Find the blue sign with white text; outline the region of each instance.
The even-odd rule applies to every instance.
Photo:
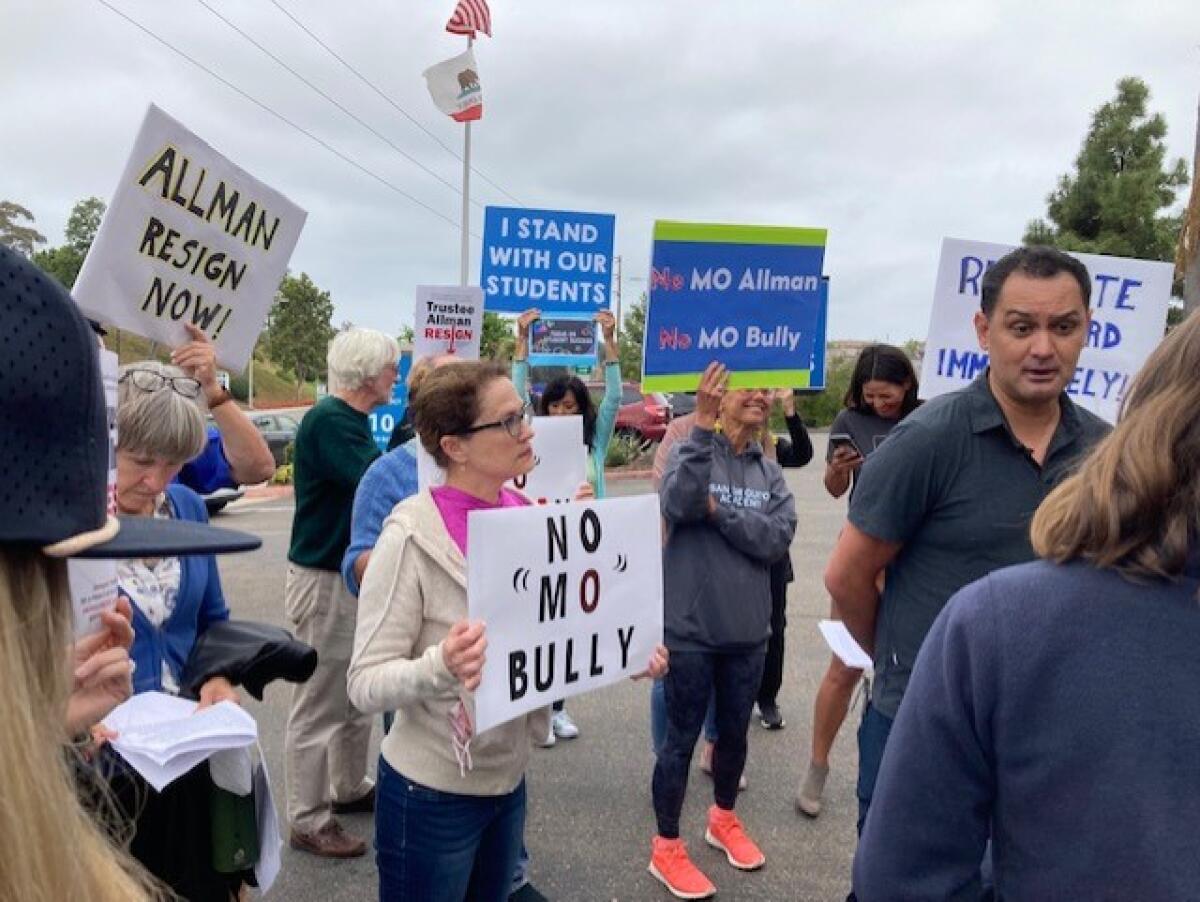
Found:
[[[707,365],[717,359],[730,370],[733,387],[820,388],[824,381],[824,354],[828,284],[822,274],[825,230],[660,222],[656,223],[648,310],[644,335],[643,390],[693,391]]]
[[[408,391],[407,383],[412,365],[412,351],[403,351],[398,364],[398,378],[394,385],[390,403],[375,408],[368,416],[374,440],[381,451],[385,451],[396,424],[402,420],[407,409]]]
[[[612,214],[496,207],[486,207],[480,282],[485,296],[485,309],[495,312],[519,313],[531,307],[546,313],[578,312],[591,313],[609,309],[610,304],[615,218]]]

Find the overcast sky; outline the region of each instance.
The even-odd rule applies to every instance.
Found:
[[[1117,79],[1132,74],[1149,82],[1152,108],[1167,116],[1170,153],[1191,160],[1200,87],[1200,13],[1195,0],[1004,2],[666,2],[659,0],[492,0],[494,37],[476,45],[486,116],[473,130],[473,163],[524,206],[615,213],[626,299],[645,291],[654,219],[826,227],[829,233],[825,270],[832,280],[830,338],[906,340],[925,336],[941,237],[1016,242],[1059,175],[1070,168],[1095,108],[1113,96]],[[336,324],[345,320],[395,333],[410,320],[414,285],[457,283],[461,198],[296,80],[195,0],[110,0],[114,6],[369,169],[443,214],[451,223],[413,204],[276,119],[92,0],[1,0],[0,197],[26,205],[51,243],[59,243],[72,203],[91,194],[109,200],[148,104],[156,103],[229,157],[309,211],[291,266],[333,294]],[[420,72],[462,50],[466,40],[443,32],[454,0],[278,1],[445,143],[461,152],[461,127],[433,109]],[[447,182],[460,183],[461,164],[343,68],[267,0],[205,0]],[[475,178],[471,229],[482,235],[482,204],[512,205],[510,198]],[[473,238],[471,271],[477,279],[479,242]]]

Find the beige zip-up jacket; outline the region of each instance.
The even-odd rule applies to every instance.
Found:
[[[494,796],[512,792],[522,780],[533,740],[545,737],[549,729],[549,708],[543,708],[496,727],[470,740],[471,768],[462,770],[454,749],[450,715],[461,697],[473,719],[473,700],[445,665],[441,646],[452,624],[467,617],[466,561],[446,529],[440,513],[427,489],[398,504],[385,522],[364,577],[359,597],[355,643],[348,675],[348,691],[351,702],[363,713],[395,711],[397,716],[380,749],[388,764],[406,778],[437,790],[467,795]]]

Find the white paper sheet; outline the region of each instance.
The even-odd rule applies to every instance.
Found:
[[[871,658],[856,641],[841,621],[823,620],[818,622],[818,627],[823,637],[833,653],[849,667],[869,671],[873,671],[873,662]]]

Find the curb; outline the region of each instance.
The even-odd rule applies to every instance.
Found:
[[[267,501],[291,496],[293,492],[293,485],[264,485],[248,488],[241,500],[242,503]]]
[[[605,479],[611,481],[619,481],[643,479],[651,479],[653,474],[653,469],[640,469],[636,470],[606,470],[605,475]]]

